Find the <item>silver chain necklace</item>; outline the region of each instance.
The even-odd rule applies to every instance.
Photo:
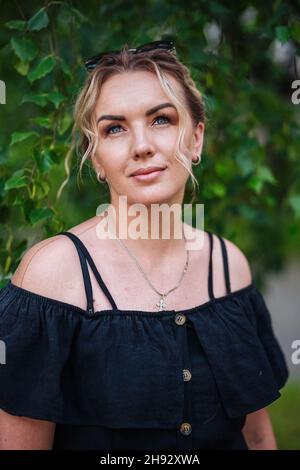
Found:
[[[178,282],[173,288],[168,291],[164,293],[159,292],[153,285],[146,275],[138,261],[134,255],[130,251],[122,241],[122,240],[118,238],[116,234],[115,233],[116,238],[122,245],[133,259],[145,279],[150,286],[160,297],[158,301],[155,306],[158,307],[158,311],[166,310],[166,298],[168,294],[172,292],[179,287],[180,284],[184,276],[187,271],[187,269],[189,262],[189,250],[186,250],[187,254],[186,261],[183,271],[180,278]],[[185,234],[183,228],[183,224],[182,226],[182,231],[185,242],[186,242],[186,239]]]

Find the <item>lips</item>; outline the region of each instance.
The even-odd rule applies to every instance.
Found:
[[[141,168],[132,173],[130,176],[133,176],[147,174],[157,171],[161,171],[165,169],[167,167],[163,167],[153,166],[154,167]]]

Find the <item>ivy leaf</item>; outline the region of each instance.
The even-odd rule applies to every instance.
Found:
[[[62,59],[60,64],[61,68],[65,75],[69,77],[70,78],[72,78],[72,73],[71,69],[67,63],[63,60]]]
[[[22,98],[21,103],[22,104],[26,102],[32,102],[42,107],[46,106],[48,102],[46,93],[28,93]]]
[[[54,214],[53,210],[52,210],[49,208],[35,208],[30,212],[29,216],[31,224],[33,225],[40,221],[48,218],[53,216]]]
[[[70,115],[70,114],[65,113],[59,121],[58,126],[58,131],[59,135],[63,135],[67,130],[70,126],[72,122],[72,118]]]
[[[26,21],[20,20],[12,20],[5,23],[5,26],[10,29],[14,29],[18,30],[23,31],[26,29]]]
[[[20,37],[12,37],[10,41],[12,47],[16,55],[20,58],[22,62],[29,62],[34,59],[37,54],[38,51],[36,46],[32,40],[28,38]]]
[[[17,131],[12,134],[10,145],[14,145],[15,144],[23,141],[30,138],[37,137],[40,135],[37,132],[33,131],[23,132],[19,132]]]
[[[15,172],[13,174],[6,182],[4,188],[4,190],[9,190],[13,188],[17,188],[24,187],[28,185],[28,178],[25,174],[24,175],[25,171],[23,168],[22,170],[18,170]]]
[[[56,92],[51,92],[47,94],[49,101],[51,101],[54,105],[56,109],[57,109],[61,103],[62,102],[67,98],[64,95],[58,91],[54,91]]]
[[[29,64],[28,62],[24,62],[20,61],[15,67],[15,68],[19,74],[24,76],[27,75],[29,68]]]
[[[34,69],[29,72],[28,77],[28,78],[31,83],[43,77],[52,71],[55,65],[56,60],[53,56],[49,55],[49,56],[44,57],[41,61]]]
[[[49,17],[48,15],[45,7],[42,7],[36,14],[30,18],[28,22],[28,26],[29,30],[34,31],[39,31],[42,29],[47,27],[49,23]]]
[[[31,119],[31,121],[32,121],[40,126],[48,129],[52,127],[52,122],[50,118],[46,116],[42,116],[40,117],[36,117]]]
[[[55,153],[51,149],[47,148],[41,152],[35,151],[34,154],[35,160],[36,160],[39,171],[44,174],[45,173],[51,169],[55,163]]]

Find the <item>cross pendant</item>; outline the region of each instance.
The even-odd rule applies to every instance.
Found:
[[[156,304],[157,307],[159,307],[159,311],[165,310],[166,308],[165,297],[162,295],[159,300]]]

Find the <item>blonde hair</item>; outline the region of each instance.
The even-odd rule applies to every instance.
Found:
[[[156,74],[165,93],[176,107],[179,117],[179,134],[176,145],[175,157],[181,163],[191,176],[193,185],[193,195],[195,191],[195,184],[199,187],[198,183],[190,168],[190,161],[182,149],[184,138],[188,124],[188,118],[190,117],[195,128],[199,122],[205,122],[205,113],[203,99],[187,67],[181,63],[173,52],[161,49],[133,54],[128,50],[129,46],[125,44],[119,53],[105,55],[93,70],[88,75],[77,97],[74,108],[74,124],[72,130],[72,140],[70,148],[65,158],[65,168],[67,176],[57,192],[57,198],[59,198],[64,187],[69,179],[71,158],[75,149],[77,154],[81,155],[79,173],[82,177],[82,169],[85,162],[90,159],[92,162],[96,151],[98,139],[97,125],[94,110],[104,82],[114,75],[134,71],[146,71]],[[179,95],[165,75],[170,74],[180,84],[183,91],[183,98]]]

